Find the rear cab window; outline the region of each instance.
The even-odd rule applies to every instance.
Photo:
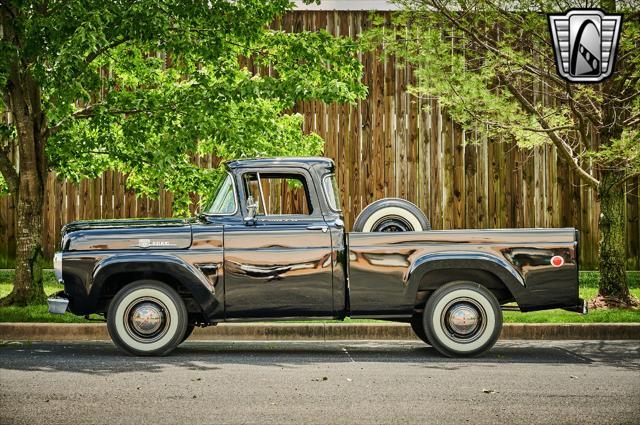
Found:
[[[338,186],[336,181],[335,174],[328,174],[323,177],[322,182],[324,193],[330,208],[336,212],[341,212],[341,206]]]

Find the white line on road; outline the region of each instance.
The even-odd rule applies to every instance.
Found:
[[[351,362],[355,362],[353,358],[351,356],[347,350],[347,348],[345,347],[342,348],[343,351],[349,359]]]

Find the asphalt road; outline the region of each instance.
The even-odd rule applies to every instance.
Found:
[[[511,423],[583,424],[587,423],[640,424],[640,343],[636,341],[617,342],[581,341],[500,341],[494,349],[482,357],[468,360],[443,359],[432,348],[412,342],[187,342],[170,356],[163,358],[136,358],[123,356],[109,343],[13,343],[0,345],[0,424],[219,424],[246,423],[250,424],[315,423],[320,424]]]

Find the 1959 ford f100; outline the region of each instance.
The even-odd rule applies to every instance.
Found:
[[[214,325],[220,322],[286,319],[317,319],[372,318],[409,322],[418,337],[447,356],[474,356],[490,348],[500,335],[504,305],[526,311],[559,308],[585,313],[585,303],[578,296],[578,232],[574,229],[431,230],[427,217],[415,205],[398,198],[378,200],[363,210],[350,233],[345,231],[332,160],[324,158],[243,159],[226,163],[227,175],[217,189],[212,202],[202,214],[193,219],[88,221],[71,223],[63,227],[61,249],[54,257],[54,270],[65,289],[50,300],[50,310],[85,315],[96,313],[106,316],[109,333],[117,346],[134,355],[165,355],[186,339],[196,326]],[[293,189],[301,196],[288,196]]]

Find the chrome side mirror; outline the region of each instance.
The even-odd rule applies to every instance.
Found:
[[[255,225],[256,221],[256,217],[258,206],[251,195],[247,198],[247,216],[244,217],[244,221],[246,225]]]

